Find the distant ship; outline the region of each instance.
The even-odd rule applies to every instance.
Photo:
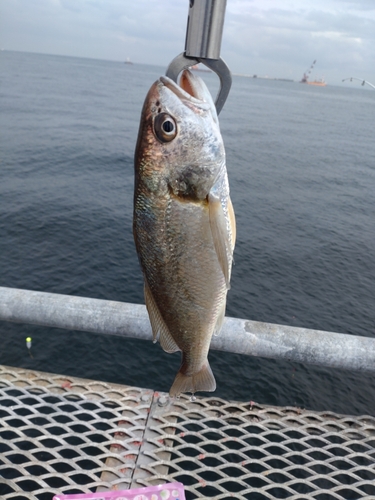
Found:
[[[310,85],[321,86],[325,86],[327,85],[324,79],[323,78],[318,80],[310,81],[308,80],[311,72],[316,62],[316,60],[314,60],[308,71],[304,73],[300,83],[304,83]]]
[[[133,63],[130,59],[128,56],[125,62],[125,64],[129,64],[132,65]]]
[[[328,84],[323,80],[325,79],[319,79],[321,80],[317,80],[304,82],[301,81],[301,83],[307,83],[309,85],[321,86],[325,86]]]

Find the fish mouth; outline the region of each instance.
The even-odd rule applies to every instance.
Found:
[[[161,76],[159,81],[167,88],[171,91],[182,101],[186,103],[189,107],[192,106],[197,107],[202,110],[210,110],[214,111],[214,116],[216,116],[216,110],[212,100],[212,97],[203,81],[198,77],[192,74],[193,73],[186,68],[182,73],[178,84],[166,76]]]

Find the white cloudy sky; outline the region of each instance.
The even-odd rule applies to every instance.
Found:
[[[360,77],[375,83],[375,0],[227,0],[227,6],[221,54],[233,72],[299,79],[312,62],[318,59],[312,77],[324,77],[330,83],[339,83],[343,78],[351,76]],[[6,49],[124,61],[128,56],[135,62],[166,66],[184,47],[189,0],[0,0],[0,47]]]

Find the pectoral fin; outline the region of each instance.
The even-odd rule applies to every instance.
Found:
[[[231,200],[230,196],[228,199],[228,211],[230,228],[231,236],[231,245],[232,253],[233,253],[235,245],[236,237],[236,225],[235,214]]]
[[[145,280],[144,289],[144,293],[146,306],[149,316],[152,329],[154,342],[155,342],[159,339],[161,345],[164,351],[168,353],[172,353],[180,350],[170,333],[168,328],[165,323],[155,302],[151,291],[146,281]]]
[[[209,214],[210,226],[213,238],[214,245],[221,269],[222,269],[228,289],[230,288],[230,278],[235,235],[235,223],[233,207],[229,198],[228,197],[227,215],[225,212],[221,200],[214,194],[210,192],[208,197],[209,205]],[[234,227],[232,230],[232,224]]]
[[[219,334],[222,328],[223,323],[225,316],[226,304],[226,300],[224,300],[220,310],[218,316],[214,329],[214,336],[220,335]]]

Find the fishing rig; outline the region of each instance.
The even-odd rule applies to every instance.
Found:
[[[222,37],[226,5],[226,0],[202,0],[200,1],[190,0],[186,34],[185,51],[173,59],[166,71],[166,76],[177,82],[177,78],[181,71],[201,63],[217,74],[220,80],[220,88],[215,102],[217,113],[219,114],[228,96],[231,87],[232,81],[231,73],[226,64],[220,56],[221,42]]]

